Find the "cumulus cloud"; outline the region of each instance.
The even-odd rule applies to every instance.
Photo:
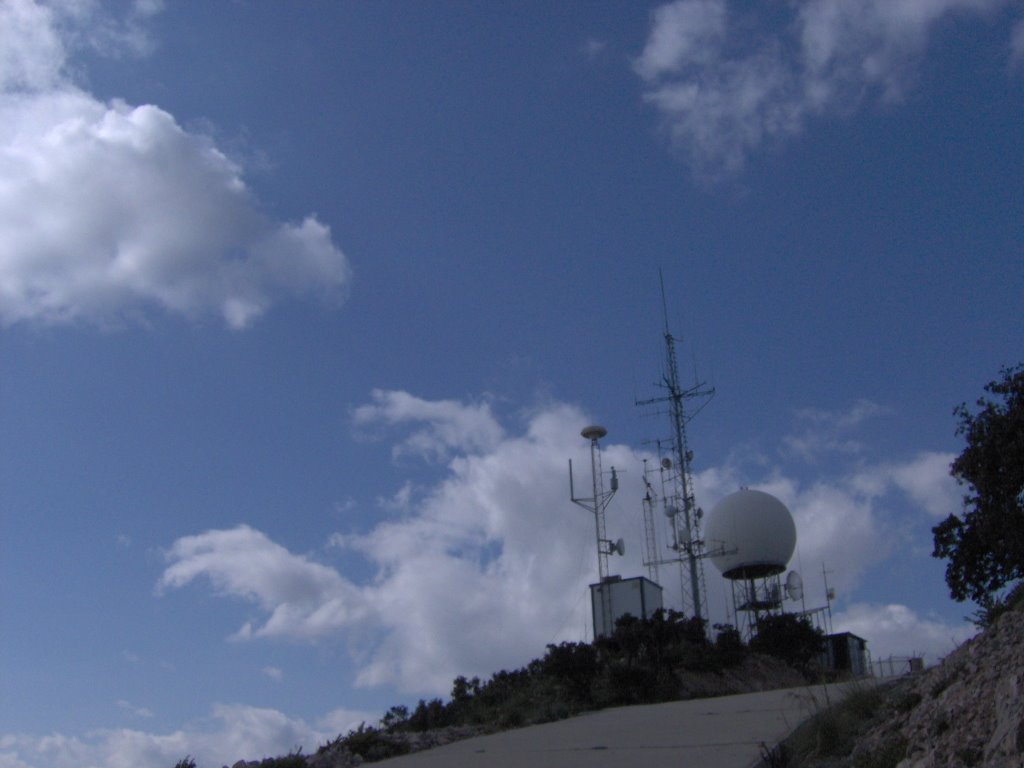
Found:
[[[911,87],[936,23],[953,15],[981,16],[1008,4],[1005,0],[805,0],[771,11],[771,17],[787,16],[781,27],[769,32],[755,11],[724,0],[678,0],[653,10],[647,43],[633,65],[644,84],[646,101],[657,109],[674,146],[699,175],[715,178],[740,171],[750,154],[762,145],[797,135],[810,118],[852,110],[869,97],[891,102],[902,98]]]
[[[474,452],[491,448],[501,440],[503,432],[487,403],[468,405],[450,400],[428,401],[401,391],[374,390],[371,394],[373,402],[356,409],[353,415],[355,425],[360,426],[383,423],[391,426],[410,423],[423,424],[422,428],[417,430],[396,446],[395,455],[406,453],[440,460],[446,458],[453,449]]]
[[[15,735],[0,736],[0,766],[15,768],[79,768],[83,766],[104,766],[108,768],[166,768],[189,754],[202,766],[232,765],[239,759],[257,760],[286,753],[298,745],[304,745],[308,751],[336,736],[342,731],[312,726],[299,719],[293,719],[276,710],[233,704],[219,704],[214,706],[209,717],[170,733],[154,733],[131,729],[98,729],[80,738],[55,733],[42,737]],[[331,715],[325,716],[324,725],[329,726],[344,719]]]
[[[409,693],[444,695],[457,674],[486,676],[499,669],[518,666],[539,655],[547,643],[590,638],[588,585],[596,576],[593,517],[568,501],[567,459],[573,458],[579,476],[588,474],[590,456],[578,430],[590,420],[575,406],[551,402],[525,415],[519,429],[504,429],[490,410],[472,402],[422,400],[406,393],[379,391],[370,404],[354,412],[361,427],[389,428],[397,445],[406,445],[409,433],[426,432],[431,449],[421,452],[429,460],[443,452],[449,456],[434,483],[426,482],[414,493],[402,482],[400,515],[387,514],[368,530],[332,534],[322,550],[336,565],[315,562],[310,556],[291,553],[262,533],[246,526],[185,537],[172,544],[160,588],[178,588],[197,580],[208,582],[218,594],[252,602],[266,619],[245,624],[233,637],[312,641],[346,637],[355,662],[359,686],[393,685]],[[870,466],[858,461],[833,477],[815,472],[810,482],[778,466],[728,464],[703,470],[695,478],[697,501],[709,511],[717,501],[743,484],[775,494],[790,508],[796,521],[801,558],[813,568],[826,561],[841,599],[850,597],[867,570],[890,556],[900,543],[907,504],[925,524],[941,505],[928,484],[946,457],[923,453],[908,459]],[[608,537],[627,539],[627,556],[611,558],[612,571],[628,575],[645,573],[640,553],[643,530],[640,513],[642,452],[603,440],[603,467],[619,470],[620,490],[608,510]],[[708,564],[708,589],[712,621],[728,620],[724,583]],[[661,566],[667,605],[679,606],[679,577],[672,566]],[[348,557],[371,565],[372,578],[358,584],[345,575]],[[864,409],[861,404],[819,422],[827,432],[834,421],[857,422]],[[437,426],[452,430],[440,437]]]
[[[588,420],[574,407],[558,404],[533,412],[521,433],[505,437],[482,406],[445,401],[429,402],[400,393],[381,393],[356,419],[366,425],[376,420],[414,431],[425,429],[447,450],[455,451],[437,484],[423,489],[402,519],[384,519],[369,531],[331,537],[330,553],[340,558],[359,556],[373,564],[376,574],[370,583],[355,585],[335,569],[292,554],[252,528],[208,532],[176,541],[168,553],[169,564],[160,581],[161,588],[180,587],[202,576],[219,593],[251,601],[270,616],[264,623],[244,626],[235,636],[315,639],[347,632],[354,645],[360,685],[393,684],[407,691],[446,693],[455,674],[484,674],[526,662],[549,642],[588,637],[587,584],[594,578],[593,519],[568,501],[567,458],[585,462],[586,446],[578,431]],[[605,466],[634,464],[632,452],[623,446],[608,446]],[[608,530],[616,536],[629,535],[613,512]],[[438,423],[454,428],[442,438],[433,430]],[[627,570],[640,569],[635,559]]]
[[[855,603],[833,616],[833,626],[836,632],[847,631],[869,640],[869,651],[874,658],[921,656],[930,664],[939,660],[975,634],[978,630],[966,622],[951,624],[937,618],[922,616],[907,606],[900,604],[879,605],[862,603]]]
[[[130,24],[117,26],[88,3],[63,5],[63,14],[32,0],[13,0],[0,6],[0,324],[86,322],[106,325],[139,319],[152,307],[191,318],[218,313],[231,328],[244,328],[282,297],[313,295],[332,302],[342,298],[351,274],[344,254],[333,244],[329,228],[311,215],[300,222],[276,222],[265,215],[243,179],[241,167],[220,151],[210,138],[184,130],[169,113],[152,104],[133,106],[117,100],[105,104],[77,86],[68,74],[67,62],[76,40],[86,39],[91,47],[104,51],[144,49],[140,20],[157,6],[151,3],[137,5]]]
[[[260,627],[246,622],[235,635],[238,639],[271,636],[299,639],[313,639],[333,632],[365,617],[368,607],[363,596],[333,569],[292,553],[272,541],[263,533],[244,525],[234,529],[211,531],[177,540],[166,554],[170,562],[158,584],[158,589],[179,588],[200,577],[207,579],[218,593],[252,601],[270,615]]]
[[[846,410],[828,410],[817,408],[803,408],[796,412],[797,430],[783,437],[783,446],[802,460],[813,463],[830,454],[841,454],[854,455],[862,452],[863,444],[854,436],[855,430],[868,420],[883,415],[887,412],[885,408],[868,400],[860,400]]]
[[[918,505],[935,518],[944,518],[959,511],[961,506],[961,492],[955,480],[950,473],[950,467],[955,458],[955,454],[940,452],[923,452],[907,462],[888,466],[888,474],[893,484],[910,497]]]

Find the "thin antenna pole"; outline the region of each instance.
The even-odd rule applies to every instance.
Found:
[[[609,491],[604,490],[599,439],[608,433],[604,428],[596,425],[582,429],[581,436],[590,441],[592,480],[592,496],[588,498],[575,498],[572,474],[572,465],[570,460],[570,497],[572,502],[594,514],[599,581],[602,604],[602,627],[598,628],[595,615],[595,637],[611,635],[614,626],[612,615],[611,590],[606,583],[608,579],[608,555],[615,550],[621,554],[621,549],[607,539],[605,525],[605,510],[618,488],[618,481],[615,468],[611,467],[611,487]]]
[[[827,576],[830,571],[827,571],[824,561],[822,563],[822,572],[826,595],[826,602],[828,622],[827,630],[829,635],[833,634],[831,605],[832,599],[832,591],[829,586]]]
[[[608,555],[601,543],[607,539],[606,533],[604,510],[608,502],[602,504],[600,500],[603,495],[603,485],[601,473],[601,459],[597,436],[591,439],[592,491],[592,498],[595,502],[594,506],[598,560],[599,581],[604,582],[608,575]]]
[[[659,280],[663,307],[664,329],[664,334],[666,337],[670,337],[667,306],[667,302],[664,282],[663,271],[659,266]]]

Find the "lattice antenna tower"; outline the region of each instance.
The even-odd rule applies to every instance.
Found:
[[[671,541],[668,545],[674,556],[664,557],[658,552],[653,510],[657,505],[656,493],[648,478],[649,471],[645,465],[645,483],[647,487],[644,503],[645,542],[648,548],[644,562],[655,581],[659,564],[678,563],[683,613],[702,620],[707,616],[706,594],[702,561],[708,554],[701,533],[702,510],[696,505],[691,466],[693,455],[687,444],[686,425],[714,394],[714,389],[701,382],[685,390],[680,382],[676,352],[676,340],[669,327],[663,275],[659,271],[664,317],[664,332],[666,369],[658,386],[666,392],[663,396],[635,402],[637,406],[666,404],[671,430],[670,439],[658,442],[660,465],[659,470],[662,489],[661,500],[662,509],[669,522]],[[689,416],[686,407],[687,401],[701,399],[702,404]]]

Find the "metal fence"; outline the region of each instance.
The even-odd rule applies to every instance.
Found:
[[[887,658],[877,658],[870,661],[871,675],[878,678],[885,678],[905,676],[923,671],[924,666],[922,657],[891,656]]]

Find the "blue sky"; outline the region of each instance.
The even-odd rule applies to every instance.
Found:
[[[837,591],[835,626],[862,634],[876,655],[923,653],[934,659],[970,634],[969,607],[949,601],[929,528],[960,504],[947,464],[960,448],[951,409],[1020,358],[1024,333],[1024,14],[1019,3],[990,0],[795,0],[768,12],[758,3],[694,0],[672,3],[116,2],[8,0],[0,5],[0,650],[0,767],[167,766],[190,753],[205,767],[307,748],[399,704],[448,692],[452,678],[522,665],[554,641],[588,639],[587,585],[595,575],[591,520],[568,500],[567,458],[585,463],[584,424],[605,424],[604,461],[619,468],[623,484],[609,510],[609,532],[629,548],[613,569],[639,576],[641,462],[667,425],[633,405],[655,394],[663,359],[660,269],[686,382],[700,375],[718,394],[690,424],[698,502],[707,509],[743,484],[775,493],[793,512],[809,605],[823,602],[822,563]],[[707,567],[712,619],[728,620],[722,580]]]

